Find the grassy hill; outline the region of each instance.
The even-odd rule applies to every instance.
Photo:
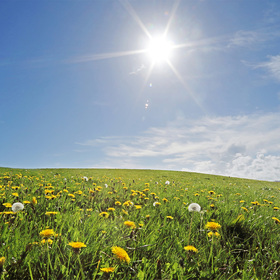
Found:
[[[96,169],[20,169],[0,168],[0,194],[1,236],[0,263],[1,279],[159,279],[278,279],[280,271],[279,242],[280,224],[280,183],[183,172],[150,170]],[[20,210],[21,205],[15,202],[21,202],[25,209]]]

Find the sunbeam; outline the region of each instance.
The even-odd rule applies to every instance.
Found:
[[[169,19],[166,27],[164,32],[164,36],[165,38],[167,34],[168,34],[170,27],[175,15],[181,1],[182,0],[177,0],[174,5],[172,9],[170,18]]]
[[[79,63],[91,61],[101,60],[115,58],[119,57],[135,55],[139,54],[144,53],[148,50],[144,49],[141,49],[143,50],[136,50],[119,52],[105,53],[98,54],[92,55],[78,56],[78,57],[67,60],[66,62],[73,63]]]
[[[176,76],[183,86],[187,91],[190,96],[201,110],[206,114],[206,112],[204,108],[199,102],[195,96],[195,95],[185,82],[181,75],[180,74],[168,59],[167,62],[169,66]]]
[[[123,6],[128,12],[132,17],[138,24],[142,30],[147,36],[147,37],[151,39],[152,37],[151,35],[139,17],[133,8],[127,0],[120,0],[120,2]]]

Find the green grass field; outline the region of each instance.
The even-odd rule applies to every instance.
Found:
[[[1,229],[0,270],[1,279],[35,279],[148,279],[280,279],[280,274],[280,183],[242,179],[185,172],[145,170],[65,169],[24,170],[4,168],[0,168]],[[187,209],[192,202],[200,205],[201,210],[191,212]],[[16,212],[11,206],[18,201],[24,205],[24,209]]]

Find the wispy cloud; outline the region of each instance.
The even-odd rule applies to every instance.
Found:
[[[228,47],[237,46],[242,47],[251,45],[259,42],[263,40],[264,40],[263,35],[255,31],[250,31],[238,30],[230,40]]]
[[[260,63],[259,64],[254,66],[256,68],[263,68],[268,71],[269,74],[279,82],[280,82],[280,55],[275,55],[277,56],[270,56],[268,57],[268,61]]]
[[[228,47],[239,47],[254,48],[262,46],[262,45],[268,41],[271,41],[280,37],[280,33],[278,29],[270,28],[264,28],[266,29],[248,30],[238,30],[230,39],[228,45]]]
[[[142,65],[128,74],[132,75],[136,75],[140,73],[138,72],[140,72],[146,68],[144,65],[145,64],[140,64]]]
[[[264,22],[268,23],[269,24],[273,24],[278,23],[280,18],[280,14],[279,3],[269,3],[269,7],[264,13]]]
[[[112,163],[112,159],[118,168],[118,161],[124,167],[131,168],[131,166],[137,166],[143,168],[158,168],[163,169],[186,170],[196,172],[208,173],[240,177],[271,180],[277,180],[280,176],[280,145],[279,141],[280,129],[279,121],[280,117],[280,113],[272,113],[263,115],[257,115],[217,117],[209,117],[198,120],[188,120],[182,118],[170,123],[166,127],[151,128],[143,134],[137,136],[126,138],[118,138],[116,143],[115,138],[102,138],[91,141],[87,141],[82,145],[95,145],[99,143],[104,152],[104,157],[108,158],[108,163]],[[129,163],[128,166],[122,164],[126,161]]]

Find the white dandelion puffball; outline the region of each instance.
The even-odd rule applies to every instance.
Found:
[[[170,183],[171,182],[167,181],[166,180],[165,185],[169,185]]]
[[[191,203],[188,207],[189,212],[200,212],[201,210],[201,206],[199,204],[195,203]]]
[[[24,205],[22,203],[18,202],[16,204],[15,202],[12,206],[12,210],[13,212],[17,212],[23,210],[24,209]]]

